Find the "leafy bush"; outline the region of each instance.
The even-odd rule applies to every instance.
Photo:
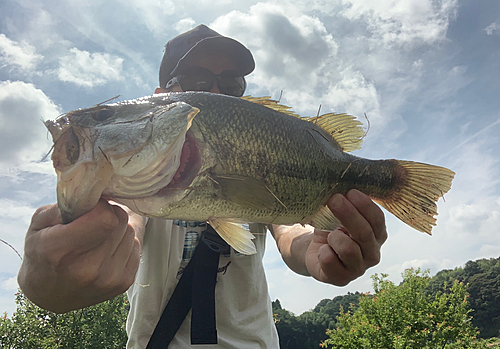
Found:
[[[476,341],[477,329],[472,325],[471,321],[467,290],[464,284],[456,281],[449,287],[445,284],[442,291],[438,292],[434,295],[430,295],[425,292],[430,280],[428,271],[423,272],[419,270],[407,269],[403,274],[403,283],[397,286],[387,279],[386,274],[372,276],[375,295],[366,295],[360,299],[358,308],[354,311],[342,312],[338,319],[339,326],[335,329],[328,331],[329,338],[321,345],[326,348],[353,349],[368,348],[372,349],[407,348],[444,348],[448,349],[457,348],[486,348],[484,343]]]

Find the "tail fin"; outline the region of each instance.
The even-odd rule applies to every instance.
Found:
[[[436,201],[451,189],[451,183],[454,177],[455,173],[447,168],[415,162],[409,161],[394,160],[400,167],[403,173],[404,182],[398,191],[393,192],[387,199],[376,199],[379,204],[404,222],[417,230],[431,235],[432,226],[436,225],[437,206]]]

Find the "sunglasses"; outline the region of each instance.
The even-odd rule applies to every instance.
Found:
[[[203,91],[207,92],[211,91],[216,82],[219,90],[222,94],[238,97],[242,96],[246,88],[246,82],[243,76],[234,70],[226,70],[219,74],[215,74],[209,69],[201,67],[194,67],[188,71],[173,78],[167,83],[166,87],[167,89],[173,86],[177,83],[179,84],[183,91]]]

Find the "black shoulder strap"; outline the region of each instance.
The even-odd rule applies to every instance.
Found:
[[[211,226],[207,224],[207,230],[203,232],[199,242],[174,291],[164,310],[148,344],[146,349],[166,349],[182,324],[190,309],[192,308],[191,327],[191,344],[217,344],[216,320],[215,311],[215,287],[220,254],[229,253],[230,247],[215,231]]]

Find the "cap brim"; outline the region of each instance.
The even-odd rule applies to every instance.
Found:
[[[243,77],[251,73],[255,67],[255,63],[252,54],[244,45],[233,39],[220,36],[215,37],[209,37],[200,41],[194,46],[181,58],[176,66],[169,75],[174,76],[184,68],[193,65],[192,63],[198,55],[209,54],[215,57],[228,57],[233,61],[234,69],[240,72]]]

